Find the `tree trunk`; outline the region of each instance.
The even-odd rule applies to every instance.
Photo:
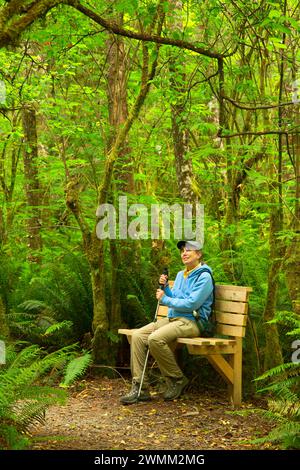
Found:
[[[109,356],[112,351],[108,344],[108,335],[107,335],[109,324],[105,300],[105,282],[104,253],[103,240],[98,239],[96,233],[96,225],[92,234],[88,225],[84,219],[79,202],[79,196],[81,189],[81,182],[74,177],[67,183],[66,194],[66,203],[76,219],[82,233],[84,250],[88,258],[91,269],[94,311],[93,316],[93,356],[96,363],[107,363]],[[149,90],[151,81],[154,77],[157,64],[158,50],[150,67],[149,66],[149,57],[147,47],[143,45],[143,60],[141,86],[136,99],[123,126],[119,128],[111,148],[107,154],[102,182],[99,191],[98,206],[107,202],[110,191],[112,175],[116,162],[125,143],[129,132],[133,123],[137,118]]]
[[[169,61],[170,81],[170,87],[172,91],[171,116],[173,144],[177,181],[180,197],[185,201],[190,203],[195,202],[196,196],[193,190],[193,172],[191,159],[187,158],[189,136],[185,114],[186,110],[187,91],[185,87],[186,79],[186,75],[184,71],[184,59],[178,57],[177,53],[175,58],[172,54]],[[171,5],[174,7],[174,11],[170,26],[171,30],[175,32],[181,32],[183,27],[181,18],[182,4],[182,0],[170,0]]]
[[[3,300],[2,299],[0,295],[0,339],[3,338],[8,338],[9,336],[9,329],[6,317],[6,311]]]
[[[22,121],[24,133],[24,169],[25,189],[27,201],[27,209],[29,216],[27,220],[29,260],[33,262],[40,262],[40,252],[42,248],[42,239],[40,231],[40,189],[38,175],[38,164],[37,159],[38,155],[37,144],[37,139],[36,116],[35,109],[29,105],[25,105],[22,110]]]
[[[109,343],[109,339],[107,334],[109,326],[106,307],[105,284],[104,258],[103,241],[97,238],[96,231],[91,232],[88,225],[84,219],[80,205],[79,199],[80,193],[83,189],[80,181],[76,176],[72,176],[69,181],[66,188],[66,204],[76,219],[81,230],[83,241],[83,249],[89,263],[90,268],[93,297],[93,319],[92,326],[93,334],[92,345],[93,361],[97,364],[101,364],[105,365],[112,364],[112,351]]]
[[[226,171],[224,184],[225,188],[224,205],[225,210],[224,213],[223,227],[221,229],[220,245],[222,256],[222,262],[224,270],[228,278],[232,282],[237,282],[239,278],[239,274],[235,257],[237,233],[239,220],[239,188],[236,188],[236,181],[233,166],[233,151],[230,142],[226,139],[225,143],[226,159]],[[219,126],[220,132],[229,128],[228,114],[224,105],[224,99],[225,91],[224,86],[225,82],[224,67],[224,63],[222,59],[218,59],[219,90],[218,98],[219,106]]]
[[[108,53],[107,58],[109,66],[107,76],[107,89],[110,131],[108,142],[108,153],[111,149],[119,129],[125,122],[128,117],[127,94],[127,88],[128,64],[125,47],[123,39],[110,34],[107,44]],[[113,239],[110,240],[111,276],[111,302],[109,323],[112,331],[116,332],[121,322],[121,304],[120,281],[119,275],[122,263],[122,256],[128,257],[128,250],[126,246],[126,240],[117,241]],[[134,184],[132,164],[128,143],[125,141],[119,153],[117,163],[114,170],[114,177],[118,181],[116,191],[111,187],[111,202],[117,202],[114,198],[114,193],[119,194],[119,191],[131,194],[134,190]],[[122,14],[117,19],[119,25],[123,24]]]
[[[263,314],[263,319],[265,323],[265,339],[264,362],[264,370],[267,370],[278,365],[283,363],[283,359],[277,325],[275,324],[267,324],[267,322],[273,319],[276,311],[276,304],[280,271],[282,267],[282,261],[281,252],[276,234],[279,229],[280,223],[280,215],[278,209],[274,208],[272,212],[270,223],[270,265],[268,275],[268,287],[265,307]]]
[[[11,227],[12,227],[15,214],[15,207],[12,203],[16,179],[18,165],[22,149],[21,150],[21,145],[14,146],[10,146],[8,139],[7,139],[3,146],[3,149],[0,158],[0,183],[4,198],[4,205],[5,209],[0,208],[0,244],[5,245],[8,241],[8,237]],[[14,133],[17,129],[19,125],[19,114],[14,108],[11,116],[7,110],[7,112],[3,111],[11,123],[11,133]],[[11,168],[10,175],[5,171],[6,162],[9,158],[11,159],[9,164]]]
[[[292,147],[294,150],[294,154],[295,188],[295,208],[291,224],[291,229],[293,232],[293,236],[286,254],[285,261],[285,265],[287,284],[294,312],[300,316],[300,136],[298,132],[292,135]],[[294,104],[294,117],[295,125],[300,124],[300,104]]]
[[[270,221],[270,260],[268,278],[268,287],[266,303],[263,316],[265,323],[265,334],[264,369],[266,370],[283,363],[282,351],[279,336],[278,329],[276,324],[268,324],[266,323],[274,318],[276,311],[276,304],[279,281],[279,274],[282,268],[284,249],[282,243],[278,238],[278,233],[282,231],[283,223],[282,190],[282,168],[283,146],[283,136],[278,134],[278,157],[277,184],[272,182],[274,179],[273,162],[269,161],[270,175],[270,182],[269,187],[271,208]],[[278,103],[282,102],[284,80],[285,62],[285,56],[281,51],[281,58],[279,68],[279,88]],[[278,107],[278,128],[281,129],[283,124],[283,112],[281,107]],[[286,13],[286,2],[284,2],[284,16]],[[285,32],[281,43],[285,44]]]
[[[114,364],[114,355],[111,346],[108,334],[109,324],[107,313],[105,289],[106,289],[105,279],[104,258],[103,241],[98,239],[95,232],[91,236],[89,242],[85,248],[91,270],[91,274],[93,298],[93,337],[92,341],[93,359],[95,364],[111,365]]]

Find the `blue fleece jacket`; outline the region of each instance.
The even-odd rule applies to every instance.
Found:
[[[168,318],[183,317],[196,321],[192,313],[194,310],[199,311],[200,317],[203,320],[207,320],[211,313],[211,308],[213,301],[213,284],[211,275],[207,272],[201,273],[203,268],[208,269],[212,272],[211,268],[207,264],[202,264],[191,272],[185,279],[183,275],[184,271],[180,271],[177,275],[172,290],[167,285],[164,291],[165,294],[160,301],[161,304],[169,307],[168,314]]]

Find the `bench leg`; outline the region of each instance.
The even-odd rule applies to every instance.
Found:
[[[233,383],[229,382],[227,382],[228,395],[229,399],[233,406]],[[233,371],[234,357],[234,355],[230,355],[227,359]]]
[[[240,407],[242,399],[242,338],[237,338],[237,349],[235,355],[234,353],[232,359],[233,374],[232,397],[233,407]]]

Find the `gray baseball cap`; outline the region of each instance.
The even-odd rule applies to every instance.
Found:
[[[182,240],[177,243],[178,250],[179,249],[183,248],[181,247],[186,247],[187,249],[196,250],[202,250],[203,247],[202,246],[199,242],[194,240],[195,241],[188,241]]]

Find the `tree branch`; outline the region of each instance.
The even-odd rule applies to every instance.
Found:
[[[295,104],[293,101],[289,102],[282,103],[270,105],[249,106],[246,106],[241,103],[236,102],[236,101],[231,98],[227,96],[224,96],[223,98],[231,103],[236,107],[243,110],[258,110],[269,109],[287,106],[293,105]]]
[[[288,131],[286,130],[276,130],[264,131],[250,132],[252,131],[247,132],[243,132],[231,134],[226,135],[218,134],[218,137],[223,138],[230,138],[239,136],[250,135],[260,136],[265,135],[282,135],[299,134],[300,130],[298,130],[294,128]]]
[[[14,45],[21,34],[25,30],[37,19],[42,17],[44,15],[51,9],[59,4],[69,4],[74,2],[74,0],[38,0],[34,2],[27,1],[27,2],[16,0],[9,2],[7,6],[0,8],[0,47],[6,47],[9,45]]]
[[[154,35],[133,31],[123,28],[114,21],[109,21],[103,18],[97,13],[86,7],[75,0],[67,2],[73,7],[112,33],[133,39],[140,40],[146,42],[153,42],[159,44],[169,45],[189,50],[214,59],[220,59],[231,56],[234,53],[226,54],[218,53],[195,45],[187,41]]]

